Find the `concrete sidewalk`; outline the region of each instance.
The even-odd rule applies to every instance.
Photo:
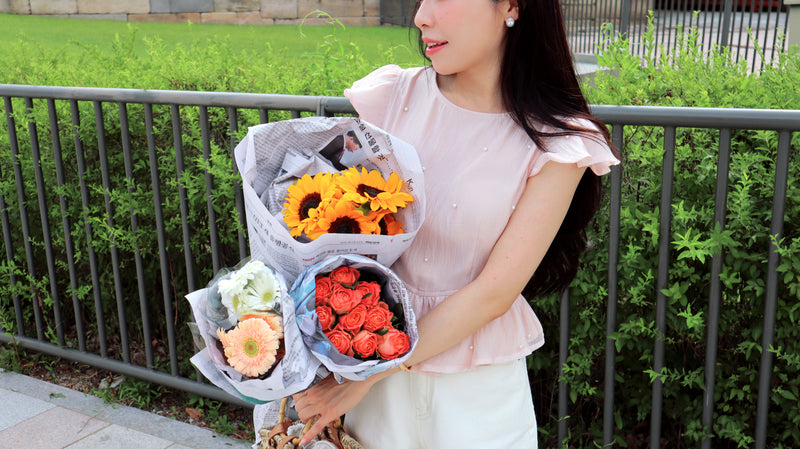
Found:
[[[243,449],[250,448],[252,443],[218,435],[209,430],[134,408],[115,404],[108,404],[99,398],[13,372],[0,370],[0,449],[48,448],[53,449],[109,449],[181,449],[192,448],[203,449],[230,448]]]

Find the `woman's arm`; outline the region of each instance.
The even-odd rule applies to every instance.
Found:
[[[508,311],[540,263],[564,219],[574,193],[585,169],[572,164],[547,163],[538,174],[528,179],[525,190],[512,215],[506,228],[496,243],[483,269],[474,281],[447,298],[418,321],[419,340],[415,349],[405,364],[412,366],[446,350]],[[304,422],[318,416],[318,421],[310,429],[302,443],[311,439],[327,424],[351,409],[363,398],[374,383],[394,373],[395,369],[374,375],[361,382],[321,382],[305,392],[295,395],[296,409]]]

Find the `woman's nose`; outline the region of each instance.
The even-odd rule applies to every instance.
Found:
[[[414,18],[414,23],[417,28],[421,28],[424,26],[430,26],[432,18],[431,17],[429,5],[429,1],[421,0],[417,2],[416,12]]]

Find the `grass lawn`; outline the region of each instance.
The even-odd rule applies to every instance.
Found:
[[[104,51],[111,51],[111,45],[116,35],[126,35],[135,31],[138,39],[134,51],[143,56],[146,51],[145,40],[157,38],[163,40],[170,47],[182,45],[187,47],[211,40],[228,39],[232,51],[257,51],[267,45],[276,50],[281,49],[290,54],[300,55],[314,51],[318,42],[326,36],[334,34],[343,45],[356,44],[367,59],[380,59],[388,49],[393,48],[396,56],[403,58],[396,63],[403,65],[422,62],[410,40],[408,29],[396,26],[364,27],[277,25],[269,26],[200,24],[186,23],[127,22],[102,19],[80,19],[4,14],[0,14],[0,29],[5,30],[0,35],[0,53],[14,47],[15,43],[22,40],[61,50],[66,56],[78,52],[85,46],[95,46]]]
[[[69,74],[73,72],[96,70],[122,70],[131,67],[146,71],[148,64],[157,65],[147,59],[168,58],[179,53],[183,61],[191,61],[198,71],[214,72],[213,64],[236,64],[239,72],[253,71],[254,76],[281,67],[297,71],[311,65],[334,65],[337,57],[344,61],[358,57],[358,70],[340,72],[352,81],[363,75],[366,70],[391,62],[406,67],[424,64],[407,28],[394,26],[360,27],[346,27],[335,24],[324,26],[275,25],[271,26],[227,25],[184,23],[127,22],[101,19],[82,19],[0,14],[0,65],[10,69],[0,72],[0,83],[59,85],[88,85],[114,87],[145,87],[128,85],[123,77],[118,83],[110,73],[101,81],[91,76],[77,78],[49,75],[54,72]],[[203,53],[210,49],[224,56],[215,61]],[[94,69],[91,64],[103,59],[107,60]],[[329,59],[320,64],[319,60],[325,57]],[[152,51],[158,47],[157,57]],[[126,53],[124,62],[120,53]]]

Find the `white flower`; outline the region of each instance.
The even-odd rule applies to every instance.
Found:
[[[275,311],[279,303],[280,293],[279,285],[271,270],[258,260],[252,260],[240,269],[232,273],[229,278],[219,281],[218,286],[222,304],[227,308],[229,315],[238,317],[249,313]]]

